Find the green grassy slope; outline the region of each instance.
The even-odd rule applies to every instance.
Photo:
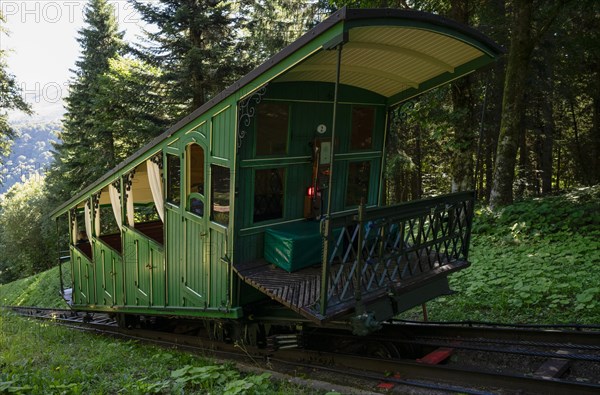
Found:
[[[480,320],[513,323],[567,323],[600,324],[600,185],[589,188],[583,188],[561,196],[530,200],[514,204],[496,213],[482,209],[478,210],[474,223],[470,255],[471,267],[451,276],[450,283],[456,294],[428,303],[430,320]],[[416,318],[420,315],[414,310],[403,318]]]
[[[167,349],[131,341],[123,341],[70,329],[49,323],[22,318],[0,311],[0,394],[11,393],[40,395],[55,394],[208,394],[306,394],[314,392],[291,383],[271,380],[269,373],[257,374],[245,374],[238,372],[233,364],[216,362],[208,357],[199,356],[172,349]]]
[[[0,285],[0,305],[11,306],[33,306],[55,308],[53,307],[62,308],[68,307],[65,302],[61,297],[60,292],[59,271],[58,266],[49,270],[27,278],[17,280],[7,284]],[[63,279],[65,279],[65,287],[70,287],[70,265],[66,263],[62,265],[63,271]]]

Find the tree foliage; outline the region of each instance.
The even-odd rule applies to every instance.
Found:
[[[109,69],[103,74],[98,77],[99,94],[95,103],[96,111],[94,121],[96,129],[111,130],[114,140],[114,155],[117,163],[125,159],[165,130],[172,123],[172,114],[181,111],[182,105],[174,104],[170,106],[162,99],[168,94],[170,86],[161,82],[163,73],[160,69],[149,65],[140,60],[123,57],[109,58]]]
[[[54,223],[48,218],[49,206],[46,191],[45,179],[38,175],[34,175],[29,178],[23,178],[22,182],[16,184],[5,194],[0,196],[0,251],[0,283],[6,282],[46,270],[52,266],[54,254],[49,254],[55,244],[55,234]]]
[[[321,0],[314,1],[302,0],[255,0],[249,2],[244,8],[244,14],[247,15],[240,39],[246,43],[246,54],[251,64],[255,66],[261,63],[294,41],[323,19],[333,10],[332,6]]]
[[[185,104],[185,111],[192,111],[203,104],[217,93],[232,83],[250,69],[242,53],[245,44],[236,40],[235,30],[240,28],[242,19],[237,12],[237,5],[231,1],[163,0],[159,2],[146,0],[133,0],[133,5],[146,23],[153,25],[153,29],[146,31],[147,45],[138,51],[138,55],[152,65],[163,69],[162,80],[171,86],[168,96],[171,104]]]

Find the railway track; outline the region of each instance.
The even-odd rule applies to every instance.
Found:
[[[375,334],[362,338],[331,330],[306,330],[300,342],[303,348],[294,348],[297,340],[288,335],[270,339],[268,349],[260,349],[237,343],[215,342],[199,336],[152,330],[119,328],[114,320],[104,314],[75,313],[69,310],[29,308],[12,308],[16,313],[110,335],[145,341],[228,359],[244,360],[266,368],[276,366],[295,371],[318,372],[334,381],[347,383],[349,376],[362,382],[368,387],[393,388],[401,392],[422,390],[428,393],[465,393],[472,394],[505,393],[560,394],[600,394],[600,327],[510,327],[506,326],[429,324],[410,322],[391,322]]]

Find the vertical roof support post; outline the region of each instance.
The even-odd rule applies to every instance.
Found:
[[[331,235],[330,221],[332,201],[333,168],[334,164],[336,128],[337,120],[337,113],[340,77],[341,71],[342,50],[344,41],[344,35],[341,42],[337,46],[336,79],[334,88],[333,111],[330,161],[329,166],[328,192],[327,205],[327,210],[323,235],[323,245],[322,268],[320,300],[321,315],[326,315],[328,296],[328,278],[330,269],[329,264],[329,247]]]

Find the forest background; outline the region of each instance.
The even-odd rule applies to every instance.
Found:
[[[496,211],[517,200],[600,183],[600,18],[600,2],[592,0],[406,0],[402,1],[246,0],[237,1],[197,0],[128,0],[149,28],[140,44],[127,42],[116,20],[113,4],[106,0],[89,0],[86,4],[83,27],[77,35],[81,53],[74,67],[65,103],[66,113],[59,122],[41,125],[10,125],[7,111],[32,112],[0,51],[0,182],[4,184],[0,197],[0,284],[43,271],[56,264],[56,225],[48,216],[49,212],[177,121],[303,34],[338,7],[399,8],[432,12],[477,28],[508,50],[505,56],[494,66],[400,105],[393,113],[386,162],[386,194],[389,204],[452,191],[477,189],[480,202]],[[5,21],[0,15],[0,35]]]

